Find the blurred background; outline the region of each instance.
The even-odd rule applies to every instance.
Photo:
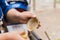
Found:
[[[60,38],[60,17],[59,19],[60,15],[60,0],[29,0],[30,2],[30,6],[31,4],[30,9],[31,11],[35,10],[33,11],[37,13],[34,14],[36,14],[41,23],[41,27],[37,30],[35,32],[44,40],[49,40],[46,35],[45,33],[46,31],[50,39],[51,40],[59,40]]]

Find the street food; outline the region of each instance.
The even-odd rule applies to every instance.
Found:
[[[38,26],[38,19],[36,18],[32,18],[28,21],[27,26],[28,24],[28,30],[31,31],[37,28]]]
[[[22,34],[21,32],[21,36],[25,39],[27,39],[28,35],[28,33],[27,32],[23,32]]]

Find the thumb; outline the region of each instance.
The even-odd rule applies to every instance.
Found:
[[[36,15],[32,15],[27,19],[36,18]]]

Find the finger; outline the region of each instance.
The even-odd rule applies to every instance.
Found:
[[[33,14],[34,13],[28,12],[29,15],[28,16],[32,18],[35,18],[37,16]]]
[[[20,20],[19,22],[22,24],[26,24],[28,22],[28,18],[27,20]]]
[[[36,18],[36,15],[31,15],[30,18]]]
[[[23,31],[19,33],[21,34],[19,35],[24,35],[25,33],[25,31]]]
[[[40,23],[39,21],[37,29],[42,26],[40,24]]]
[[[29,17],[27,20],[31,19],[32,18],[36,18],[36,15],[32,15],[34,16]]]

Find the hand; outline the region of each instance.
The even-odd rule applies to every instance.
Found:
[[[29,19],[34,18],[37,16],[32,14],[32,13],[28,11],[22,12],[20,12],[15,9],[12,9],[8,11],[7,14],[7,19],[9,24],[9,22],[12,23],[20,23],[24,24],[28,22]],[[39,22],[38,29],[40,26],[40,20]]]
[[[20,34],[24,33],[22,32],[18,33],[20,32],[7,32],[9,33],[0,34],[0,40],[29,40],[28,36],[27,39],[24,39]]]
[[[20,22],[22,23],[26,23],[30,20],[28,19],[35,18],[36,18],[36,15],[34,15],[30,12],[22,12],[20,16],[20,20],[21,18]],[[39,21],[37,29],[40,27],[41,27],[40,22],[41,21]]]
[[[7,14],[6,18],[8,23],[25,23],[23,24],[27,23],[30,18],[33,18],[37,16],[35,15],[34,15],[30,12],[26,11],[24,12],[20,12],[15,9],[10,9],[7,13]]]
[[[34,15],[30,12],[26,11],[28,12],[24,12],[20,13],[20,22],[23,23],[27,23],[29,19],[34,18],[37,16],[35,15]]]

